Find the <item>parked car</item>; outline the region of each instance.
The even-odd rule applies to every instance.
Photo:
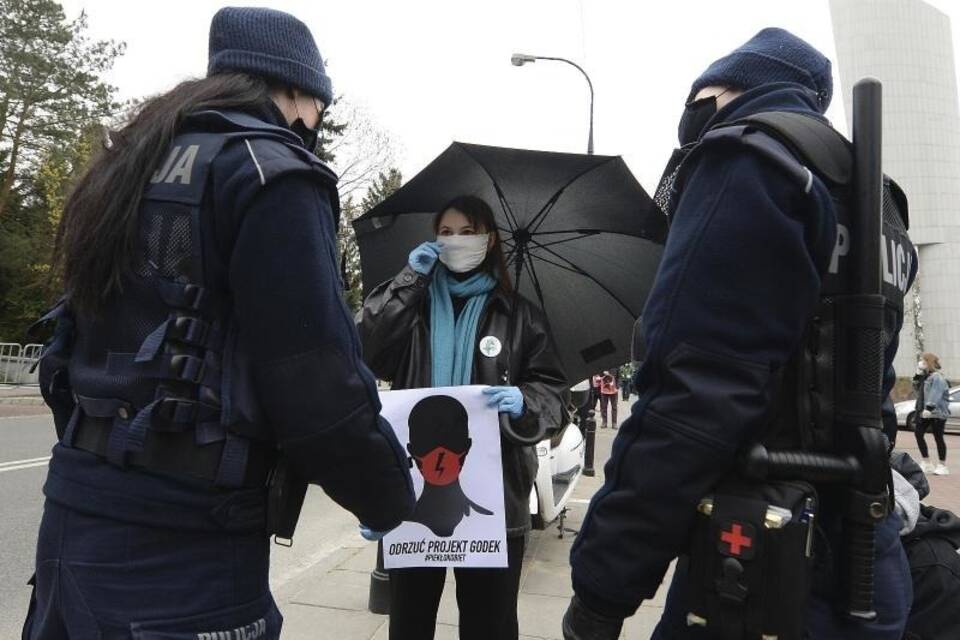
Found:
[[[916,417],[915,405],[916,403],[915,398],[897,403],[895,405],[898,426],[902,429],[913,431],[914,429]],[[960,386],[950,388],[949,395],[949,406],[951,414],[946,423],[946,432],[960,434]]]

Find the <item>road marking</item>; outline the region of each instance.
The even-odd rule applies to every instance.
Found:
[[[47,456],[45,457],[20,460],[0,463],[0,473],[26,469],[37,467],[46,466],[52,456]]]
[[[583,504],[585,505],[590,503],[590,499],[569,499],[567,504]]]

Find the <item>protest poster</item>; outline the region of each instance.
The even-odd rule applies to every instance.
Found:
[[[498,412],[489,406],[480,386],[451,387],[381,392],[382,414],[391,424],[400,442],[412,460],[411,475],[417,497],[416,507],[410,518],[383,538],[384,564],[387,569],[413,567],[471,567],[502,568],[507,566],[503,483]]]

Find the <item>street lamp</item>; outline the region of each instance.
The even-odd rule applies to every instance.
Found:
[[[547,60],[563,62],[568,64],[579,70],[585,78],[588,84],[590,92],[590,116],[588,146],[587,153],[593,155],[593,121],[594,99],[594,92],[592,83],[588,75],[583,68],[571,61],[564,58],[540,56],[535,56],[524,54],[516,53],[511,56],[511,63],[515,66],[520,67],[527,63],[533,63],[539,60]]]

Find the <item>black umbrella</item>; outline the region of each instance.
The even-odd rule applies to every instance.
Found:
[[[572,383],[630,360],[631,334],[635,319],[640,316],[658,266],[667,229],[667,221],[619,157],[533,151],[454,143],[403,187],[353,223],[359,245],[365,294],[378,284],[393,277],[406,263],[409,252],[421,242],[433,239],[432,219],[439,209],[457,195],[474,195],[485,199],[496,212],[498,226],[518,292],[544,309],[566,371]]]

